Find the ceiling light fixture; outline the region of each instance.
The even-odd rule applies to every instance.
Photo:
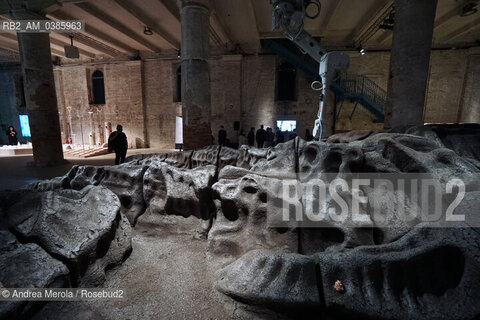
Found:
[[[144,29],[144,34],[147,35],[153,35],[153,31],[147,26],[145,26]]]
[[[180,60],[181,56],[181,52],[179,49],[177,52],[177,58],[179,58]]]
[[[461,12],[460,16],[465,17],[472,15],[478,12],[477,5],[478,4],[474,2],[470,2],[462,8],[462,12]]]
[[[365,55],[367,53],[365,48],[361,45],[360,44],[357,48],[357,50],[361,55]]]
[[[78,48],[73,45],[73,37],[74,36],[70,35],[71,44],[69,47],[68,45],[64,46],[65,53],[65,57],[68,58],[73,59],[77,59],[80,57],[79,50]]]

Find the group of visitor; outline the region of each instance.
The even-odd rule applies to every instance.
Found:
[[[273,147],[280,143],[283,143],[288,140],[294,140],[297,136],[296,129],[291,132],[284,132],[278,127],[274,133],[273,128],[267,127],[266,130],[262,124],[259,129],[255,131],[253,126],[245,137],[243,129],[239,131],[238,142],[239,146],[246,145],[251,146],[255,146],[255,142],[258,148],[266,148]],[[228,141],[227,138],[227,132],[222,124],[218,133],[218,145],[226,146]],[[311,132],[307,129],[305,133],[305,141],[311,141],[315,138],[309,133]],[[212,136],[212,143],[214,143],[214,139]]]

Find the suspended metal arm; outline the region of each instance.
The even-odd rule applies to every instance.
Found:
[[[319,63],[319,72],[322,82],[316,81],[312,83],[312,89],[321,91],[319,109],[313,130],[313,134],[316,139],[320,139],[324,136],[323,113],[327,105],[330,88],[331,83],[336,79],[339,73],[349,68],[349,57],[344,53],[334,51],[328,53],[304,28],[304,22],[305,18],[316,18],[320,13],[321,5],[319,0],[269,0],[274,7],[272,18],[272,30],[283,29],[285,36],[299,47],[304,54],[308,54]],[[307,14],[307,9],[314,7],[317,11],[313,14]]]

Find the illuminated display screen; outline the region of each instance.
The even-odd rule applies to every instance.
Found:
[[[278,120],[277,122],[277,126],[281,131],[286,132],[291,132],[297,129],[297,121],[293,120]]]
[[[20,124],[21,128],[22,136],[25,137],[31,137],[28,115],[19,115]]]

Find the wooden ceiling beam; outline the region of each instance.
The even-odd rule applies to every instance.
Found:
[[[74,5],[87,13],[95,17],[111,27],[117,31],[123,34],[129,38],[133,41],[154,52],[158,52],[162,51],[161,48],[154,45],[140,36],[130,29],[122,24],[116,19],[106,14],[101,10],[94,6],[89,3],[79,3]]]
[[[64,47],[69,45],[71,44],[67,41],[69,40],[64,41],[59,39],[50,37],[50,40],[51,44],[57,45],[63,49]],[[78,48],[80,54],[87,57],[91,58],[95,58],[95,53],[88,51],[85,50],[81,48]]]
[[[459,15],[460,14],[462,9],[467,3],[471,2],[471,0],[462,0],[464,1],[460,1],[459,5],[454,8],[446,13],[440,17],[436,19],[434,26],[435,29],[443,25],[449,21],[454,17]]]
[[[323,35],[326,30],[327,30],[329,25],[332,20],[333,16],[334,16],[335,12],[340,5],[342,1],[341,0],[337,0],[337,1],[330,2],[330,6],[327,11],[326,16],[326,17],[323,21],[320,27],[320,34],[322,34]]]
[[[113,57],[123,52],[124,53],[132,55],[136,52],[136,50],[97,29],[93,27],[86,23],[84,33],[76,33],[75,36],[76,41],[84,44],[94,49],[112,57]],[[78,20],[73,17],[62,12],[55,12],[46,16],[53,20]]]
[[[180,42],[178,41],[170,34],[160,26],[157,22],[150,18],[139,8],[130,1],[128,0],[114,0],[116,3],[131,15],[138,21],[144,25],[147,26],[154,32],[165,40],[172,48],[176,49],[180,49]]]
[[[454,30],[443,37],[441,38],[441,42],[447,42],[459,37],[460,36],[472,30],[477,29],[480,25],[480,18],[477,18],[477,19],[465,25]]]
[[[222,23],[215,11],[213,11],[210,17],[210,38],[215,41],[219,43],[220,46],[228,48],[232,48],[233,46],[231,39],[231,37]]]
[[[12,36],[6,36],[10,34],[6,33],[0,33],[0,47],[1,47],[8,50],[14,51],[18,53],[19,51],[18,43],[15,35],[15,39],[12,39]]]
[[[180,10],[177,4],[176,5],[176,0],[156,0],[164,6],[166,10],[180,22]]]
[[[17,38],[15,34],[5,33],[0,33],[0,47],[19,53],[19,49],[18,42]],[[64,52],[57,50],[54,46],[52,47],[51,45],[51,54],[57,56],[63,57],[64,56]]]
[[[379,8],[377,5],[372,6],[362,18],[360,22],[352,31],[345,40],[350,43],[356,43],[364,32],[368,31],[369,27],[376,23],[376,20],[380,19],[383,13],[390,9],[394,1],[390,0],[387,3]]]

